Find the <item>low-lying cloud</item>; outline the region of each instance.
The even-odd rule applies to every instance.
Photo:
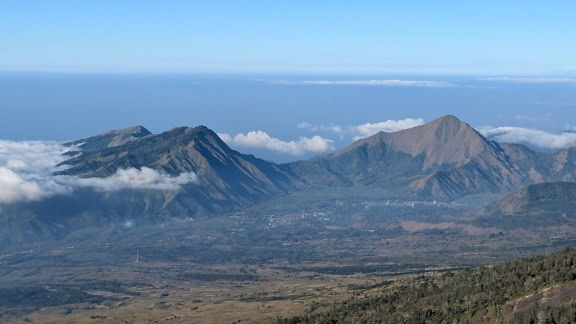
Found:
[[[0,167],[0,203],[10,203],[18,201],[37,201],[54,195],[70,193],[73,189],[56,181],[50,177],[44,177],[36,175],[20,174],[12,170],[5,167]]]
[[[359,137],[367,137],[375,134],[381,131],[386,132],[396,132],[401,130],[410,128],[418,126],[424,124],[424,119],[420,118],[408,118],[400,120],[387,120],[382,122],[374,123],[367,123],[351,127],[354,133],[358,134]]]
[[[576,133],[567,132],[561,133],[551,133],[536,129],[516,127],[478,127],[479,132],[488,138],[500,142],[506,142],[511,143],[526,144],[545,149],[565,149],[571,147],[576,146]]]
[[[332,124],[328,125],[314,125],[307,122],[302,122],[298,124],[297,123],[297,127],[302,129],[306,129],[310,131],[317,131],[326,132],[341,133],[344,131],[343,127],[336,125]]]
[[[576,78],[561,78],[539,77],[493,77],[491,78],[482,78],[479,80],[486,81],[506,82],[513,83],[538,84],[555,84],[576,83]]]
[[[343,81],[325,80],[290,81],[284,81],[272,81],[269,83],[292,85],[297,84],[331,86],[366,86],[389,87],[416,87],[439,88],[445,88],[454,87],[454,84],[446,82],[438,81],[416,80],[347,80]]]
[[[53,173],[64,168],[56,166],[67,158],[62,154],[75,149],[74,147],[66,147],[55,142],[35,141],[8,141],[0,140],[0,204],[24,201],[37,201],[56,195],[73,193],[76,188],[92,188],[99,191],[110,192],[125,189],[176,190],[188,183],[196,183],[198,179],[194,173],[184,173],[177,176],[171,176],[145,167],[141,169],[130,168],[125,170],[120,169],[112,176],[105,178],[82,178],[74,176],[57,176]]]
[[[381,131],[386,132],[395,132],[424,124],[424,119],[420,118],[405,118],[407,119],[393,120],[389,120],[373,123],[366,123],[358,125],[348,126],[343,126],[331,124],[330,125],[312,124],[308,122],[302,122],[297,125],[298,128],[305,129],[311,131],[326,132],[343,135],[347,135],[351,137],[355,140],[373,135]]]
[[[189,183],[197,183],[198,179],[195,173],[185,173],[175,176],[167,175],[146,167],[139,169],[134,168],[120,169],[113,175],[105,178],[74,178],[73,185],[85,187],[90,187],[100,191],[111,192],[126,189],[170,190],[177,190],[182,186]]]
[[[218,136],[225,142],[230,145],[265,149],[281,153],[298,156],[308,153],[322,153],[333,149],[333,141],[316,135],[310,138],[306,137],[302,137],[297,141],[285,141],[272,137],[265,132],[261,131],[251,131],[245,134],[240,133],[234,136],[224,133],[219,133]]]
[[[71,188],[58,182],[51,174],[57,170],[56,165],[66,159],[62,154],[72,149],[54,142],[32,141],[23,141],[21,142],[0,140],[0,203],[8,203],[18,201],[31,201],[40,200],[58,194],[62,194],[71,192]]]

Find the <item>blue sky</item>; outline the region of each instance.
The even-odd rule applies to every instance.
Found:
[[[241,72],[270,73],[383,73],[406,74],[531,74],[564,75],[576,71],[576,18],[576,1],[267,1],[179,1],[125,0],[121,1],[3,0],[0,4],[0,71],[113,72],[173,72],[220,73]]]
[[[557,150],[576,145],[576,1],[260,1],[60,0],[1,0],[0,5],[0,140],[72,140],[139,124],[157,133],[179,126],[205,125],[217,131],[233,148],[272,160],[284,162],[330,152],[377,131],[394,131],[429,121],[446,114],[454,114],[495,140],[522,143],[540,150]]]

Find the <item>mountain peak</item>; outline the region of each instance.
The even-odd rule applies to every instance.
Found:
[[[138,126],[134,126],[118,130],[113,130],[100,134],[96,135],[96,136],[117,135],[126,135],[128,134],[135,137],[141,137],[153,134],[147,129],[143,126],[137,125]]]
[[[443,142],[449,141],[454,137],[463,134],[461,133],[472,132],[471,136],[476,137],[473,135],[479,135],[471,126],[452,115],[447,115],[420,126],[424,131],[428,133],[429,139],[439,140]]]
[[[64,145],[79,147],[81,151],[88,152],[102,150],[100,149],[118,146],[153,134],[150,131],[144,127],[139,125],[117,130],[113,130],[90,137],[67,143]]]
[[[448,114],[438,118],[432,121],[431,123],[438,122],[444,122],[461,123],[465,123],[462,121],[457,117],[453,115]]]
[[[387,133],[381,132],[375,135],[358,141],[334,155],[339,155],[351,151],[357,147],[366,145],[369,147],[378,146],[384,144],[387,150],[391,150],[406,153],[414,157],[419,156],[425,157],[424,167],[428,168],[433,165],[450,164],[455,163],[458,165],[465,163],[471,158],[485,151],[494,149],[492,144],[473,128],[453,115],[447,115],[422,125],[406,129],[392,133]]]

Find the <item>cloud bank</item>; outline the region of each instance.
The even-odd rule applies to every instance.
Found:
[[[388,132],[396,132],[405,129],[410,128],[424,124],[424,119],[420,118],[405,118],[407,119],[395,120],[388,120],[380,122],[363,124],[350,126],[343,126],[331,124],[329,125],[317,125],[306,122],[302,122],[297,125],[298,128],[305,129],[312,131],[327,132],[337,134],[350,136],[355,140],[373,135],[381,131]]]
[[[67,158],[61,154],[75,149],[54,142],[34,141],[24,141],[20,142],[0,140],[0,204],[11,203],[23,201],[38,201],[55,195],[72,193],[77,188],[88,187],[99,191],[110,192],[125,189],[176,190],[188,183],[196,183],[198,179],[194,173],[185,173],[173,177],[145,167],[139,170],[134,168],[119,170],[112,176],[105,178],[81,178],[73,176],[55,176],[54,172],[64,169],[56,166]]]
[[[265,149],[281,153],[298,156],[311,152],[312,153],[322,153],[333,149],[333,141],[316,135],[310,138],[302,137],[297,141],[285,141],[272,137],[265,132],[261,131],[251,131],[245,134],[240,133],[234,136],[224,133],[219,133],[218,136],[225,142],[230,145]]]
[[[302,122],[298,124],[297,123],[297,127],[302,129],[306,129],[310,131],[319,131],[326,132],[341,133],[344,131],[342,127],[337,125],[332,124],[330,125],[314,125],[307,122]]]
[[[550,78],[540,77],[542,78],[534,77],[493,77],[491,78],[482,78],[479,80],[485,81],[489,81],[506,82],[515,83],[538,84],[555,84],[572,83],[576,83],[576,79],[572,78]]]
[[[73,185],[85,187],[90,187],[100,191],[111,192],[126,189],[170,190],[177,190],[182,186],[189,183],[197,183],[198,179],[195,173],[183,173],[177,176],[170,176],[149,168],[145,167],[139,169],[134,168],[120,169],[112,176],[104,178],[74,178]]]
[[[524,144],[532,145],[536,147],[547,149],[565,149],[571,147],[576,146],[576,133],[567,132],[563,133],[551,133],[540,130],[527,128],[515,127],[481,127],[477,130],[488,138],[500,142],[504,142]]]
[[[358,137],[367,137],[375,134],[381,131],[386,132],[396,132],[405,129],[410,128],[424,124],[424,119],[420,118],[407,118],[400,120],[389,120],[381,122],[375,123],[367,123],[351,127],[352,131],[358,135]]]
[[[26,141],[20,142],[0,140],[0,203],[8,203],[18,201],[29,201],[40,200],[58,194],[62,194],[71,192],[71,188],[58,182],[51,174],[57,170],[56,165],[64,160],[63,154],[71,149],[53,142],[33,141]]]
[[[284,84],[288,85],[295,84],[320,85],[329,86],[368,86],[391,87],[417,87],[442,88],[455,87],[451,83],[439,81],[404,80],[351,80],[343,81],[321,80],[310,80],[306,81],[272,81],[269,83],[280,84]]]

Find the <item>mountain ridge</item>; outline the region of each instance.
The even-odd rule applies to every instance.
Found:
[[[504,150],[498,144],[488,140],[468,124],[451,115],[446,115],[426,124],[391,133],[381,132],[355,142],[339,151],[306,163],[317,168],[321,166],[354,184],[369,185],[389,185],[406,193],[411,192],[419,196],[451,199],[478,192],[495,192],[513,189],[528,182],[517,167],[510,162]],[[304,179],[311,175],[297,170]]]

